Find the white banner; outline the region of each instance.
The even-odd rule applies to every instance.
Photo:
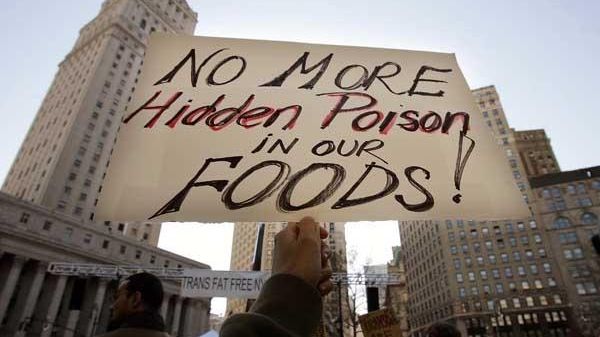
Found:
[[[196,269],[189,269],[184,272],[184,277],[182,278],[181,291],[180,295],[183,297],[196,298],[224,297],[231,298],[257,298],[259,293],[267,279],[270,277],[270,273],[250,271],[219,271]]]

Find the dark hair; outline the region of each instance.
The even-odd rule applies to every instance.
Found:
[[[448,323],[444,322],[437,322],[432,325],[427,331],[427,337],[461,337],[459,330],[454,326]]]
[[[126,287],[128,293],[131,294],[137,291],[140,292],[143,305],[150,311],[158,311],[162,304],[164,293],[161,281],[154,275],[146,272],[131,275],[126,278],[127,282]]]

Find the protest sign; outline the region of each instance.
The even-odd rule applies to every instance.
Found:
[[[197,298],[223,297],[232,298],[257,298],[260,291],[263,285],[270,276],[270,273],[260,272],[228,271],[219,271],[200,269],[186,269],[182,278],[180,295],[184,297]]]
[[[400,325],[394,316],[391,310],[386,308],[375,311],[373,311],[364,315],[359,316],[359,321],[364,337],[396,337],[402,335]]]
[[[295,221],[309,214],[319,221],[380,220],[450,218],[494,219],[522,217],[528,214],[503,154],[486,126],[453,54],[296,43],[153,34],[134,96],[125,113],[97,207],[96,220],[211,221]]]

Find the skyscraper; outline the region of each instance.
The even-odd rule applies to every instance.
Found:
[[[533,217],[525,219],[510,219],[499,221],[475,221],[467,219],[445,219],[426,221],[400,221],[400,232],[406,270],[409,299],[409,323],[411,332],[418,333],[431,324],[439,320],[454,322],[465,336],[484,336],[492,333],[497,336],[540,335],[564,335],[574,328],[572,316],[560,271],[553,255],[547,233],[537,219]],[[523,198],[531,207],[532,195],[524,165],[520,159],[514,131],[510,129],[497,92],[492,85],[472,91],[484,120],[506,156],[514,178]]]
[[[143,61],[148,39],[152,32],[159,31],[180,34],[192,34],[197,21],[197,15],[184,0],[106,0],[102,5],[100,13],[80,30],[79,36],[73,48],[63,60],[30,128],[2,187],[3,191],[19,198],[80,219],[91,223],[94,218],[94,211],[123,113],[131,99]],[[119,231],[156,245],[161,225],[133,224],[106,224],[111,231]]]

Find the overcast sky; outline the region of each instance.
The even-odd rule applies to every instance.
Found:
[[[456,53],[463,72],[472,88],[494,84],[498,90],[510,125],[519,130],[544,128],[550,138],[561,169],[568,170],[598,165],[600,161],[600,143],[597,132],[600,119],[596,101],[600,69],[596,64],[600,58],[600,1],[412,1],[283,1],[279,0],[267,1],[209,1],[187,0],[198,13],[197,35],[279,40],[449,52]],[[5,176],[61,61],[73,46],[80,28],[98,13],[102,0],[6,1],[0,14],[1,46],[0,112],[3,120],[0,124],[0,178]],[[216,269],[228,269],[232,228],[231,224],[169,224],[164,226],[159,246],[210,264]],[[348,225],[347,237],[349,245],[359,250],[359,261],[369,258],[373,263],[383,263],[391,258],[391,245],[399,243],[397,229],[394,223],[374,224]],[[213,301],[214,312],[223,312],[223,301]]]

